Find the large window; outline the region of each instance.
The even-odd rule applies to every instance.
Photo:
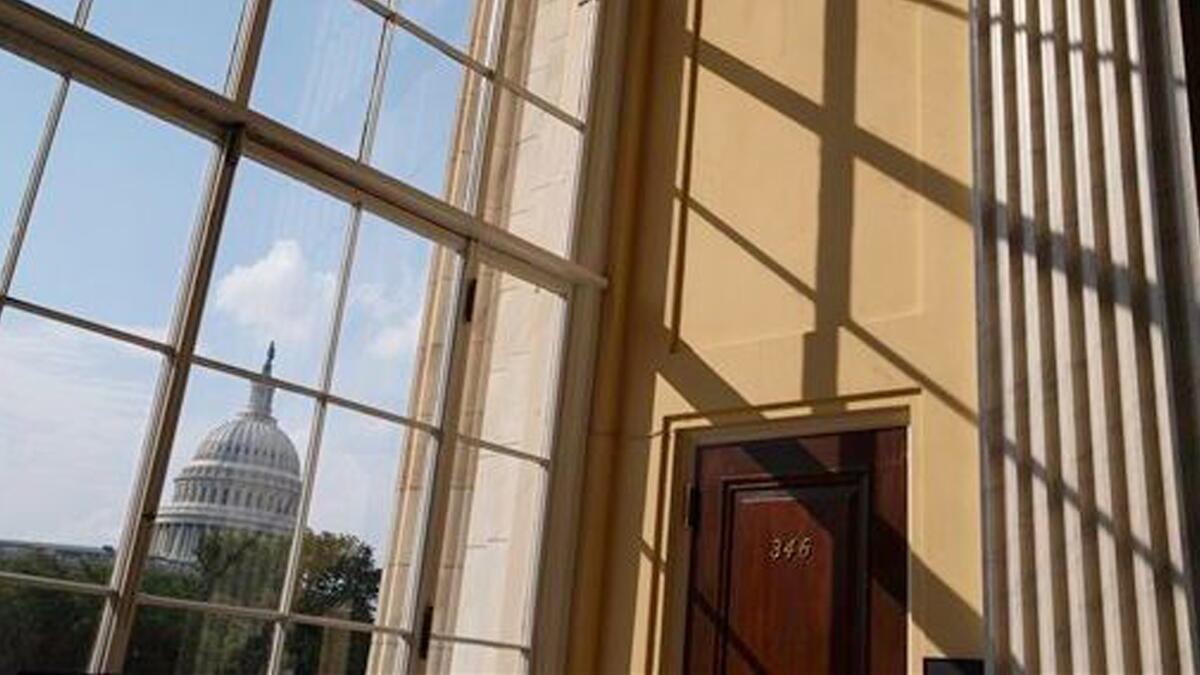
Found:
[[[24,668],[162,673],[514,672],[538,663],[538,610],[553,494],[563,460],[580,449],[564,442],[563,404],[578,352],[579,297],[598,292],[603,279],[572,260],[590,128],[585,115],[598,7],[596,0],[209,0],[0,0],[0,414],[0,673]]]

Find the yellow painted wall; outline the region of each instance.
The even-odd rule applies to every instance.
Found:
[[[625,104],[619,150],[608,300],[593,419],[570,652],[572,671],[647,672],[669,669],[680,647],[670,595],[677,558],[680,429],[900,405],[910,411],[910,671],[928,654],[982,654],[981,560],[973,260],[970,208],[971,163],[967,0],[663,0],[656,3],[633,2]]]

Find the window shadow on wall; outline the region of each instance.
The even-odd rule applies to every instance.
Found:
[[[824,71],[819,102],[703,38],[703,0],[689,16],[682,0],[661,6],[651,63],[676,66],[653,68],[648,98],[672,102],[646,105],[645,126],[655,132],[638,164],[643,178],[638,208],[631,324],[639,331],[654,317],[666,318],[658,334],[636,340],[640,348],[625,355],[620,462],[613,494],[624,502],[639,505],[650,494],[657,496],[650,516],[635,508],[617,509],[609,529],[611,587],[604,588],[603,610],[608,622],[629,622],[628,612],[643,590],[650,601],[645,644],[636,649],[634,630],[607,630],[604,655],[645,653],[644,663],[625,663],[626,669],[650,672],[661,659],[656,647],[673,639],[663,635],[668,522],[676,522],[678,486],[671,486],[675,425],[685,419],[712,421],[734,410],[741,421],[768,420],[767,410],[801,404],[829,413],[841,409],[838,366],[842,341],[848,334],[964,422],[979,427],[978,408],[892,346],[851,313],[851,289],[856,165],[868,166],[968,228],[972,227],[972,187],[953,175],[857,123],[858,1],[830,0],[824,7]],[[817,136],[819,144],[815,281],[807,282],[790,265],[752,240],[754,223],[729,221],[697,197],[691,186],[699,72],[703,71]],[[813,327],[805,336],[800,401],[753,402],[689,345],[681,326],[689,241],[697,226],[711,229],[814,308]],[[1061,452],[1057,432],[1048,429],[1050,462],[1040,462],[1029,455],[1028,435],[1000,441],[1002,461],[1013,465],[1027,503],[1034,483],[1046,492],[1051,503],[1051,555],[1057,569],[1066,566],[1063,512],[1075,512],[1089,541],[1100,531],[1114,539],[1126,563],[1135,556],[1150,560],[1175,583],[1184,572],[1163,563],[1167,555],[1164,545],[1131,537],[1125,517],[1098,510],[1089,460],[1082,456],[1078,485],[1065,485],[1056,456]],[[1163,290],[1138,270],[1112,263],[1105,241],[1096,249],[1082,246],[1077,226],[1051,232],[1044,211],[1025,216],[1014,206],[1012,220],[995,234],[1016,250],[1066,277],[1075,294],[1090,289],[1110,312],[1123,301],[1110,290],[1125,287],[1141,303],[1160,303]],[[983,635],[983,617],[921,558],[910,551],[910,583],[925,605],[939,608],[935,621],[916,613],[912,619],[937,649],[961,654],[963,635]],[[678,393],[695,413],[664,419],[653,418],[662,382]],[[949,20],[962,22],[965,41],[971,19],[965,11],[938,0],[909,0]],[[1082,50],[1091,65],[1114,57],[1065,41],[1062,34],[1044,34],[1060,50]],[[1096,602],[1100,581],[1089,572],[1086,603]],[[1035,589],[1016,599],[1026,612],[1036,611]],[[1086,569],[1096,570],[1095,550],[1084,547]],[[1119,392],[1105,404],[1119,416]],[[1032,564],[1031,552],[1022,550],[1022,568]],[[643,533],[634,540],[619,540],[623,533]],[[1008,25],[1010,37],[1028,28]],[[662,27],[678,27],[673,39]],[[1053,582],[1065,586],[1065,573]],[[638,589],[639,577],[650,589]]]

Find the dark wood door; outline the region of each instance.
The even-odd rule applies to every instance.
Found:
[[[905,619],[907,603],[906,475],[905,430],[888,429],[697,448],[691,501],[691,571],[684,664],[688,673],[903,673],[906,658]]]

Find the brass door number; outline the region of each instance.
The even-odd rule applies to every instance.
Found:
[[[773,536],[769,539],[767,557],[770,562],[793,562],[806,565],[812,561],[815,545],[812,535],[802,535],[797,533]]]

